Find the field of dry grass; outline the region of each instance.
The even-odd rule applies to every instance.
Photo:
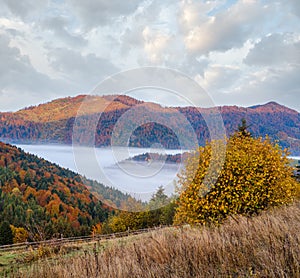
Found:
[[[13,277],[59,277],[175,277],[300,277],[300,201],[292,205],[275,209],[252,218],[239,217],[229,219],[225,224],[218,227],[192,227],[173,228],[150,233],[134,239],[116,240],[107,247],[99,246],[94,250],[85,251],[71,257],[63,256],[59,258],[47,259],[34,264],[28,269],[21,268]]]

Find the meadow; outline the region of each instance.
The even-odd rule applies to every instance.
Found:
[[[59,252],[40,259],[30,264],[15,265],[14,270],[6,275],[6,277],[36,277],[41,278],[46,277],[139,277],[186,277],[300,277],[300,233],[300,202],[297,201],[290,205],[274,208],[264,212],[260,215],[251,217],[238,216],[230,217],[223,225],[205,226],[184,226],[168,228],[137,236],[101,242],[88,248],[86,245],[78,246],[68,253]]]

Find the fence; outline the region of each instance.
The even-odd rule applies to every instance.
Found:
[[[64,245],[72,243],[85,243],[94,241],[114,239],[117,238],[125,237],[133,235],[137,235],[169,227],[171,226],[160,226],[158,227],[149,228],[137,230],[130,230],[123,232],[108,234],[103,234],[92,236],[71,237],[67,238],[52,239],[48,240],[34,242],[16,243],[18,244],[6,245],[0,246],[0,252],[16,251],[34,249],[42,245],[53,246],[57,246]]]

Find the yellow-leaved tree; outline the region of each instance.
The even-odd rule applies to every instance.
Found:
[[[253,138],[243,127],[227,140],[226,155],[225,162],[221,170],[217,179],[212,179],[212,183],[204,185],[203,180],[207,173],[211,158],[212,148],[218,142],[210,142],[205,147],[201,147],[188,158],[186,162],[185,168],[179,177],[180,195],[174,221],[175,224],[185,223],[196,224],[221,223],[227,216],[236,214],[251,215],[258,213],[270,207],[289,203],[299,196],[300,189],[299,184],[293,178],[293,169],[287,156],[287,151],[281,149],[278,145],[274,144],[267,138]],[[211,163],[219,164],[218,158],[214,157]]]
[[[29,237],[29,234],[27,230],[26,230],[22,227],[16,227],[12,225],[10,225],[12,231],[13,237],[13,243],[22,243],[27,241]]]

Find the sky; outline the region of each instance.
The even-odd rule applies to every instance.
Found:
[[[14,111],[24,107],[49,101],[56,98],[81,94],[88,94],[104,79],[119,72],[141,67],[154,66],[178,70],[196,81],[211,97],[215,105],[229,105],[248,106],[274,101],[300,111],[300,0],[215,0],[207,1],[147,0],[143,1],[105,0],[0,0],[0,111]],[[184,105],[180,99],[157,92],[154,101],[167,105]],[[151,94],[142,91],[138,94],[139,99],[152,100]]]

